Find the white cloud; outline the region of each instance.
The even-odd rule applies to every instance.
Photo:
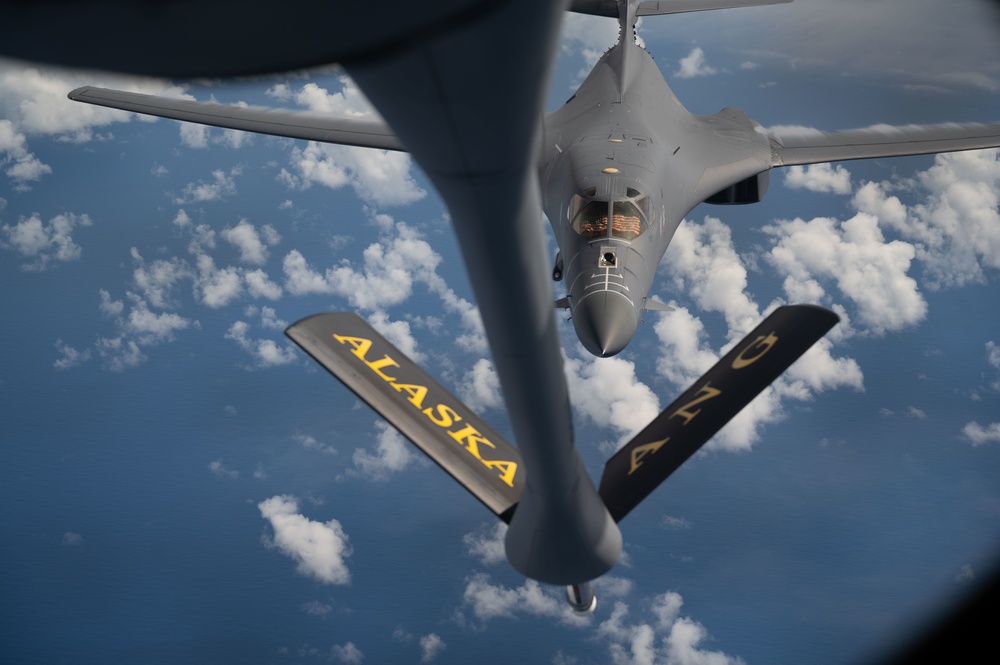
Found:
[[[690,53],[679,61],[679,68],[675,74],[678,78],[685,79],[712,75],[717,73],[716,69],[708,65],[705,61],[704,51],[699,47],[695,47]]]
[[[665,528],[674,530],[689,529],[691,528],[691,524],[686,518],[664,515],[660,521],[660,526]]]
[[[442,638],[435,633],[431,633],[421,637],[419,641],[421,652],[421,663],[429,663],[434,661],[440,653],[446,649],[446,645]]]
[[[316,600],[312,600],[302,604],[301,609],[306,613],[313,616],[325,617],[331,613],[333,609],[332,605],[326,604]]]
[[[616,665],[652,665],[657,662],[672,665],[741,665],[745,662],[739,657],[730,656],[720,651],[707,650],[700,646],[709,634],[701,624],[679,614],[682,603],[680,595],[674,592],[667,592],[654,598],[650,607],[651,621],[628,624],[629,608],[624,602],[616,602],[610,617],[598,626],[597,634],[607,641],[612,663]]]
[[[895,187],[889,183],[867,183],[858,190],[853,203],[859,211],[876,216],[881,223],[896,231],[915,247],[915,258],[924,266],[924,280],[930,288],[949,288],[974,283],[985,283],[987,271],[1000,269],[1000,150],[993,149],[935,155],[934,166],[917,174],[918,192],[923,198],[917,203],[907,206],[889,192]]]
[[[401,223],[396,225],[394,234],[368,246],[362,254],[363,268],[355,269],[347,260],[321,274],[309,267],[301,253],[293,249],[286,257],[283,264],[287,280],[286,287],[292,294],[301,295],[312,293],[335,293],[348,299],[352,306],[366,310],[380,309],[400,304],[411,295],[414,281],[421,279],[425,282],[440,262],[440,258],[418,232]]]
[[[747,270],[733,245],[729,229],[717,219],[707,216],[702,224],[686,222],[678,230],[665,263],[672,271],[674,289],[690,295],[703,310],[722,312],[727,324],[727,344],[717,351],[709,346],[703,323],[686,308],[678,306],[675,311],[659,318],[653,327],[661,344],[657,367],[658,373],[679,388],[687,388],[716,362],[721,355],[759,323],[762,318],[760,309],[747,292]],[[860,369],[853,359],[832,357],[830,339],[822,339],[781,377],[746,407],[708,443],[707,449],[747,450],[758,440],[761,426],[784,419],[783,402],[788,399],[809,400],[814,393],[841,387],[863,389],[863,379]],[[812,296],[822,296],[823,290],[816,282]]]
[[[351,642],[341,645],[335,645],[331,648],[330,657],[330,661],[338,661],[350,665],[357,665],[363,661],[364,656],[358,647]]]
[[[276,310],[267,306],[258,307],[254,305],[248,305],[244,311],[244,313],[247,317],[260,316],[261,324],[264,328],[275,330],[283,330],[288,327],[288,323],[277,317]]]
[[[161,80],[114,76],[109,74],[27,66],[23,62],[0,60],[0,123],[0,166],[12,181],[16,190],[29,190],[29,185],[51,171],[51,167],[39,160],[28,148],[27,136],[40,134],[59,135],[59,140],[79,143],[108,137],[93,133],[93,127],[130,119],[134,115],[99,106],[75,103],[66,98],[66,92],[81,85],[109,85],[116,88],[155,93],[162,92],[177,93],[181,90]]]
[[[134,246],[131,250],[131,255],[136,266],[133,271],[133,280],[134,284],[141,294],[152,306],[160,308],[171,308],[177,305],[173,292],[174,287],[181,281],[193,279],[195,275],[187,262],[182,259],[175,257],[168,259],[158,259],[147,265],[144,259]]]
[[[240,261],[255,265],[263,265],[268,257],[268,246],[273,246],[280,242],[280,237],[272,227],[264,226],[259,234],[254,225],[249,223],[246,219],[241,219],[237,226],[225,228],[221,233],[221,237],[240,250]]]
[[[390,475],[404,470],[419,458],[411,449],[408,443],[396,429],[383,421],[377,421],[375,425],[378,432],[374,451],[370,452],[362,448],[355,449],[353,456],[354,468],[353,472],[373,480],[380,481],[388,480]]]
[[[996,369],[1000,369],[1000,346],[991,340],[986,343],[987,361],[990,366]]]
[[[287,343],[280,345],[272,339],[254,339],[249,336],[250,325],[244,321],[240,320],[233,323],[223,337],[237,343],[241,349],[251,355],[254,363],[248,369],[260,369],[290,364],[299,359],[293,346]]]
[[[652,390],[637,378],[634,363],[621,357],[598,358],[584,352],[578,357],[565,357],[564,367],[570,391],[570,399],[575,410],[599,427],[611,427],[619,436],[619,442],[607,448],[617,449],[655,418],[659,411],[659,400]]]
[[[756,326],[760,319],[760,309],[747,292],[748,276],[747,270],[735,249],[729,227],[716,217],[706,216],[701,224],[686,221],[679,227],[669,248],[666,263],[672,269],[673,285],[677,292],[689,293],[703,310],[719,312],[723,314],[729,327],[729,339],[740,338]]]
[[[977,422],[973,421],[968,423],[963,427],[962,432],[963,436],[972,443],[975,448],[988,443],[1000,443],[1000,422],[996,423],[990,423],[984,427]]]
[[[84,539],[82,535],[71,531],[68,531],[64,533],[61,541],[63,545],[75,547],[80,546],[84,544]]]
[[[21,219],[17,224],[0,226],[0,248],[15,251],[23,257],[29,258],[30,262],[22,264],[22,269],[32,271],[43,271],[56,262],[65,262],[79,259],[82,253],[81,247],[74,242],[72,235],[76,228],[91,226],[92,222],[86,214],[78,215],[71,213],[56,215],[46,223],[36,214]]]
[[[135,340],[125,339],[121,336],[113,338],[99,338],[95,344],[99,354],[104,362],[104,366],[112,371],[119,372],[139,365],[147,360],[147,356],[143,354]]]
[[[597,625],[592,633],[606,645],[612,665],[744,665],[742,658],[704,648],[703,644],[709,636],[704,626],[690,618],[681,615],[683,600],[679,593],[667,591],[641,604],[649,608],[647,619],[629,622],[630,607],[624,602],[616,601],[609,617]],[[581,617],[573,613],[556,589],[542,586],[531,580],[516,588],[494,585],[487,574],[478,573],[466,579],[463,608],[470,610],[477,620],[484,622],[499,618],[515,618],[520,615],[553,618],[568,626],[588,628],[593,626],[593,617]],[[616,579],[602,591],[602,597],[630,592],[633,586]],[[456,619],[462,621],[464,617],[458,612]]]
[[[332,93],[312,82],[306,84],[297,91],[291,90],[287,84],[277,84],[267,91],[268,95],[281,100],[294,100],[296,104],[305,107],[311,111],[336,116],[348,116],[378,118],[378,113],[350,77],[343,75],[338,77],[342,88]]]
[[[194,283],[194,287],[196,296],[202,304],[214,309],[223,307],[242,295],[243,291],[242,276],[240,270],[234,267],[217,268],[213,258],[206,254],[201,254],[196,257],[197,273]]]
[[[486,524],[482,524],[474,531],[463,535],[463,543],[466,549],[466,553],[479,561],[482,565],[494,565],[506,560],[504,541],[508,526],[502,522],[495,522]]]
[[[32,153],[28,150],[25,136],[16,129],[14,124],[10,120],[0,119],[0,168],[5,167],[5,174],[13,180],[15,189],[20,191],[24,191],[31,188],[27,183],[39,180],[42,176],[52,172],[51,167],[43,163]]]
[[[145,300],[136,294],[127,291],[127,296],[132,303],[127,317],[123,320],[119,320],[119,325],[125,333],[135,338],[138,344],[145,346],[173,340],[175,332],[187,329],[195,323],[191,320],[170,312],[155,313],[150,310]]]
[[[247,290],[250,296],[256,298],[264,298],[270,300],[279,300],[283,293],[283,289],[279,285],[272,281],[264,271],[259,269],[246,271],[243,275]]]
[[[238,167],[230,170],[229,174],[220,169],[214,170],[212,174],[212,180],[208,182],[201,180],[185,185],[180,196],[175,197],[174,201],[177,205],[217,201],[235,196],[237,191],[235,177],[240,175],[241,171]]]
[[[465,351],[486,353],[486,342],[478,309],[466,300],[457,296],[436,271],[442,259],[417,230],[402,222],[396,222],[388,215],[375,214],[369,211],[371,221],[384,230],[378,242],[370,244],[362,253],[362,266],[357,266],[347,259],[321,272],[311,266],[301,252],[293,249],[283,258],[284,286],[292,295],[333,294],[346,298],[353,307],[370,312],[369,317],[375,327],[407,354],[420,359],[408,324],[389,320],[386,309],[403,303],[412,295],[415,284],[423,284],[440,299],[446,310],[459,315],[461,332],[456,339],[456,344]]]
[[[900,330],[920,322],[926,316],[927,304],[917,287],[916,281],[908,274],[915,252],[913,245],[897,240],[886,242],[875,216],[861,212],[841,223],[832,218],[798,219],[777,222],[763,228],[776,241],[767,258],[779,272],[785,275],[785,290],[791,295],[801,290],[803,284],[815,285],[818,280],[834,281],[841,293],[858,308],[857,320],[866,327],[866,332],[878,335]]]
[[[290,154],[291,172],[283,169],[279,178],[286,186],[298,189],[307,189],[316,183],[336,190],[349,185],[361,199],[378,206],[393,206],[406,205],[422,199],[427,195],[427,191],[418,185],[410,171],[412,160],[408,154],[396,151],[309,142],[305,148],[295,147]]]
[[[314,437],[310,435],[300,434],[293,435],[293,439],[300,443],[304,448],[317,451],[326,454],[333,455],[337,454],[337,449],[334,447],[320,442]]]
[[[215,475],[221,478],[232,479],[238,479],[239,475],[238,471],[227,468],[221,460],[215,460],[208,465],[209,470]]]
[[[474,411],[481,411],[487,408],[502,408],[503,403],[498,376],[491,361],[485,358],[480,358],[464,376],[458,388],[458,395],[461,400]]]
[[[289,495],[276,495],[257,504],[262,516],[269,521],[274,532],[274,537],[265,541],[266,545],[277,549],[297,563],[297,572],[326,584],[348,584],[351,578],[345,561],[351,554],[347,536],[338,520],[332,519],[324,523],[310,520],[298,513],[299,507],[297,498]]]
[[[513,618],[519,613],[542,617],[555,618],[568,625],[588,625],[591,619],[574,614],[556,587],[544,586],[529,578],[520,587],[512,588],[492,584],[490,576],[484,573],[477,573],[466,579],[466,587],[463,594],[463,606],[469,609],[479,621],[487,621],[501,617]]]
[[[0,88],[5,91],[0,103],[0,115],[11,119],[28,134],[85,135],[90,128],[128,120],[139,117],[134,114],[99,106],[69,101],[66,92],[82,85],[96,85],[134,92],[191,98],[183,93],[183,88],[162,79],[145,78],[99,72],[45,67],[25,66],[24,62],[4,61],[0,63]],[[154,120],[145,115],[142,120],[149,122]]]
[[[841,165],[834,166],[828,163],[810,165],[804,168],[802,166],[794,165],[784,170],[784,185],[794,189],[805,189],[813,192],[846,195],[850,194],[852,190],[850,173]]]
[[[425,359],[424,354],[418,350],[417,340],[413,337],[409,321],[391,320],[383,310],[376,310],[367,316],[368,323],[390,342],[399,349],[409,358],[415,362],[420,363]]]
[[[92,354],[89,349],[79,351],[65,343],[60,339],[56,341],[55,346],[62,356],[56,360],[53,365],[56,370],[66,370],[79,365],[89,360]]]

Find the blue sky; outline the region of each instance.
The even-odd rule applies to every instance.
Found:
[[[567,321],[562,329],[580,450],[595,479],[605,459],[778,302],[814,302],[839,310],[843,323],[624,522],[625,557],[597,586],[600,607],[589,620],[569,615],[560,591],[524,581],[502,559],[502,534],[479,505],[282,337],[283,326],[316,311],[356,309],[503,432],[509,433],[481,328],[446,214],[425,178],[406,156],[155,122],[65,100],[66,91],[85,84],[341,113],[369,113],[360,93],[336,69],[254,81],[177,83],[50,69],[3,60],[0,68],[0,299],[7,322],[0,330],[0,498],[8,510],[0,552],[0,660],[7,662],[140,662],[357,663],[363,662],[694,663],[845,663],[891,648],[989,575],[1000,549],[1000,159],[994,151],[774,171],[766,200],[754,206],[695,208],[662,261],[654,292],[678,311],[650,316],[623,355],[597,361],[580,348]],[[831,129],[886,123],[1000,122],[1000,57],[995,19],[977,2],[828,3],[797,0],[793,5],[646,19],[638,31],[679,99],[695,113],[737,105],[766,127],[806,126]],[[556,109],[617,34],[615,21],[572,16],[566,23],[549,105]]]

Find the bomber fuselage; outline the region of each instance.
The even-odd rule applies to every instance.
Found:
[[[650,55],[628,38],[607,51],[573,97],[563,107],[547,116],[540,174],[544,209],[559,245],[562,277],[566,280],[567,295],[564,304],[569,307],[578,337],[591,354],[608,357],[621,351],[631,339],[645,308],[666,309],[650,300],[650,290],[659,263],[684,216],[699,203],[717,193],[699,185],[720,154],[732,163],[734,150],[747,154],[751,171],[765,170],[754,155],[770,155],[766,137],[750,130],[755,125],[741,112],[731,108],[713,116],[692,116],[674,96]],[[738,134],[745,136],[741,141],[730,141]]]

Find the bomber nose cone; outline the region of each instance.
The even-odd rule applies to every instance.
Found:
[[[586,297],[573,309],[572,318],[577,335],[587,350],[598,357],[610,357],[620,352],[626,346],[633,336],[637,327],[637,320],[635,309],[630,301],[621,294],[611,291],[602,291]]]

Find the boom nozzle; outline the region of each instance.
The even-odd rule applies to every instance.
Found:
[[[594,612],[597,604],[596,596],[589,582],[583,582],[579,584],[568,585],[566,588],[566,598],[571,608],[576,614],[583,615],[588,615]]]

